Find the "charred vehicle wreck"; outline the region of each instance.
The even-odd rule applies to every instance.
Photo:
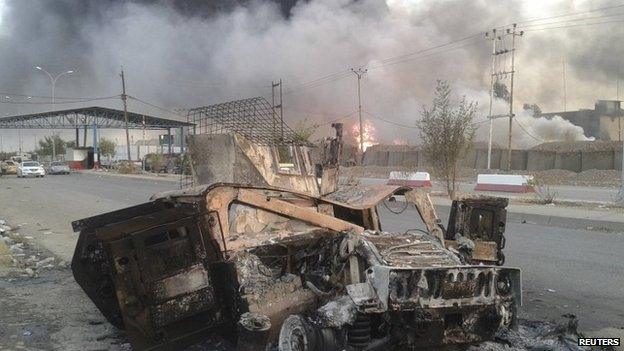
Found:
[[[399,186],[338,186],[338,169],[342,140],[342,126],[337,124],[335,138],[326,139],[320,147],[320,161],[313,165],[307,145],[294,142],[279,146],[260,142],[242,128],[218,133],[195,134],[191,139],[191,160],[196,187],[158,194],[147,203],[73,222],[74,230],[81,231],[71,267],[78,283],[110,323],[125,330],[135,350],[174,350],[215,335],[229,340],[240,350],[262,350],[269,346],[281,350],[411,350],[441,345],[473,343],[490,338],[499,328],[513,327],[521,300],[520,271],[502,267],[507,199],[466,197],[453,201],[448,228],[442,227],[427,193]],[[423,227],[399,232],[385,229],[378,207],[393,197],[414,208]]]

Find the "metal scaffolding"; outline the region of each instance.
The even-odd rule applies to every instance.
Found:
[[[298,144],[305,143],[298,138],[293,130],[281,121],[274,108],[267,100],[261,97],[255,97],[247,99],[232,101],[218,104],[190,109],[187,116],[187,123],[195,125],[194,134],[218,134],[237,133],[254,143],[263,145],[284,144]]]
[[[237,100],[213,105],[194,108],[189,110],[187,116],[187,123],[194,126],[193,130],[188,129],[190,134],[228,134],[235,133],[258,145],[311,145],[308,141],[302,140],[289,126],[285,124],[275,108],[264,97],[255,97],[250,99]],[[184,171],[180,180],[180,188],[187,188],[194,185],[190,156],[184,159]]]

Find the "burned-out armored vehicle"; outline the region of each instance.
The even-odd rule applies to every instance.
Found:
[[[221,338],[240,350],[368,350],[410,350],[452,344],[474,343],[489,338],[500,328],[513,327],[521,300],[520,271],[502,267],[507,200],[495,198],[461,198],[452,203],[448,227],[442,226],[427,193],[415,189],[385,185],[339,185],[338,166],[341,144],[341,125],[336,125],[337,135],[319,146],[317,163],[310,158],[308,145],[294,142],[277,146],[252,141],[254,135],[238,130],[228,133],[194,135],[191,139],[191,155],[195,186],[155,195],[148,203],[73,222],[74,229],[81,232],[71,266],[76,280],[109,322],[125,330],[135,350],[177,350],[201,340]]]

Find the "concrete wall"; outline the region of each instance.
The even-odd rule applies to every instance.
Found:
[[[524,150],[512,150],[511,157],[511,170],[527,170],[527,152]],[[501,150],[501,161],[499,169],[506,169],[507,165],[508,152],[505,150]]]
[[[620,149],[613,151],[595,151],[587,152],[583,151],[563,152],[528,150],[512,150],[511,170],[525,170],[534,171],[554,169],[562,169],[577,172],[592,169],[608,170],[612,169],[621,170],[622,155]],[[364,161],[365,165],[389,166],[405,166],[418,167],[424,169],[431,165],[422,151],[410,150],[402,151],[370,150],[366,152]],[[476,169],[487,169],[487,149],[469,150],[460,160],[462,167]],[[492,149],[491,169],[506,169],[507,163],[507,150]]]
[[[533,171],[534,170],[543,170],[554,169],[555,165],[555,152],[547,152],[531,150],[527,150],[527,170]]]
[[[610,169],[614,169],[614,152],[610,151],[603,151],[599,152],[581,152],[582,166],[582,170],[597,169],[606,170]]]
[[[571,171],[576,172],[580,172],[582,169],[582,157],[580,152],[572,152],[570,153],[557,153],[555,157],[555,169],[562,169]]]
[[[479,169],[486,169],[487,167],[488,149],[477,149],[476,154],[475,167],[472,168]],[[501,163],[502,154],[502,150],[498,149],[492,149],[491,160],[490,165],[492,169],[500,169]]]

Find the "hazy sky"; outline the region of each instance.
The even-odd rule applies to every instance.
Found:
[[[479,121],[487,115],[491,43],[482,36],[486,30],[516,22],[527,32],[517,42],[515,94],[516,109],[521,110],[522,103],[538,103],[545,112],[563,110],[563,69],[565,61],[567,88],[567,109],[591,108],[596,99],[615,99],[620,60],[624,53],[622,42],[624,10],[616,1],[547,1],[445,0],[433,1],[395,0],[227,1],[190,1],[182,5],[172,5],[172,1],[56,0],[0,0],[0,110],[0,116],[49,110],[50,80],[33,66],[40,66],[55,74],[74,69],[75,74],[58,79],[56,97],[101,97],[120,94],[119,68],[122,64],[127,72],[127,93],[168,109],[189,108],[253,96],[270,96],[270,80],[283,79],[285,118],[291,124],[303,119],[325,122],[351,114],[357,109],[356,78],[346,70],[363,65],[371,68],[362,81],[362,98],[366,116],[377,128],[377,136],[382,142],[397,139],[417,142],[415,129],[385,123],[383,119],[412,127],[419,116],[421,105],[429,102],[436,79],[450,80],[457,95],[465,95],[479,103]],[[120,100],[104,100],[73,104],[56,104],[54,108],[95,105],[121,108]],[[0,131],[4,149],[17,149],[16,132]],[[168,116],[164,112],[130,100],[130,110]],[[44,133],[25,131],[23,136],[26,150]],[[454,44],[418,54],[414,53],[472,35],[476,36]],[[495,113],[505,113],[506,105],[500,101],[495,104]],[[343,121],[348,124],[355,122],[355,114]],[[502,141],[505,136],[502,130],[494,136]],[[69,131],[64,137],[71,140],[73,134]],[[317,83],[305,84],[328,75]],[[560,16],[568,13],[580,13],[575,16]],[[329,132],[325,127],[318,134]]]

